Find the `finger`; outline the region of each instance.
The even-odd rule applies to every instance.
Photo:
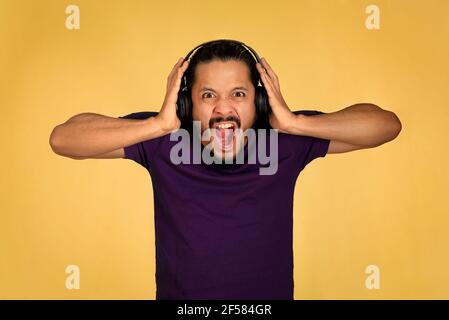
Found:
[[[178,91],[180,86],[181,80],[185,70],[186,70],[188,66],[188,62],[182,58],[177,62],[177,63],[174,68],[170,74],[168,81],[168,88],[178,87],[176,91]],[[178,81],[179,79],[179,83],[178,85]]]
[[[169,93],[173,98],[177,97],[177,95],[180,89],[183,75],[188,66],[188,62],[186,61],[185,60],[181,66],[177,68],[176,73],[173,74],[171,81],[169,85]]]
[[[261,62],[263,66],[267,69],[268,73],[270,76],[271,77],[276,79],[278,78],[276,74],[265,58],[261,58]]]
[[[279,90],[279,83],[278,78],[276,74],[268,63],[265,58],[261,58],[261,60],[262,64],[267,71],[268,74],[273,81],[273,83]]]
[[[180,57],[174,66],[175,67],[179,64],[180,64],[181,61],[184,61],[184,58],[182,57]]]
[[[261,63],[257,63],[258,69],[261,75],[264,74],[268,77],[266,78],[269,79],[272,81],[273,79],[269,76],[268,71]]]
[[[265,86],[275,87],[273,86],[272,80],[267,73],[267,72],[259,63],[258,67],[259,73],[260,71],[261,78]]]
[[[187,61],[183,61],[182,65],[178,68],[177,72],[177,76],[175,80],[175,83],[177,86],[179,88],[182,78],[184,74],[184,73],[188,67],[188,63]],[[179,81],[179,85],[178,83]]]
[[[277,76],[271,67],[268,63],[265,58],[262,58],[261,61],[264,67],[267,71],[267,73],[269,77],[272,81],[271,81],[273,85],[277,90],[278,91],[280,91],[280,86],[279,81]]]
[[[172,69],[168,76],[168,81],[171,82],[171,78],[172,80],[174,74],[175,74],[180,65],[183,63],[184,59],[183,57],[179,58],[178,60]]]
[[[173,82],[173,90],[177,93],[180,89],[181,84],[184,71],[183,71],[180,67],[177,72],[176,77],[174,77]]]
[[[257,64],[256,62],[256,67],[258,71],[262,74],[262,73],[266,73],[267,71],[259,61]]]
[[[188,68],[189,62],[186,60],[184,60],[183,63],[182,63],[180,68],[181,68],[184,73],[187,68]]]
[[[182,64],[184,60],[182,57],[178,59],[178,60],[173,67],[170,73],[170,75],[174,73],[181,64]]]
[[[261,73],[261,77],[262,81],[263,82],[266,89],[269,97],[276,97],[275,89],[272,83],[270,78],[269,77],[266,73]]]

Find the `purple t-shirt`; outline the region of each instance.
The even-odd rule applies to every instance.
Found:
[[[167,135],[125,147],[125,158],[133,160],[146,168],[151,176],[154,196],[155,241],[156,247],[156,299],[293,299],[293,204],[295,183],[301,170],[315,158],[326,156],[330,140],[278,133],[278,171],[272,175],[260,175],[259,162],[230,165],[210,164],[173,164],[170,158],[171,147],[178,143]],[[143,119],[158,114],[154,112],[138,112],[122,117],[130,119]],[[311,116],[322,112],[305,110],[294,112]],[[246,143],[244,151],[248,152]]]

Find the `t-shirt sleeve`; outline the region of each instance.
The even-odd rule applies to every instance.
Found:
[[[159,142],[159,137],[154,139],[148,140],[124,147],[124,158],[132,160],[136,162],[144,167],[149,171],[150,171],[152,164],[153,157],[155,156]],[[154,116],[158,114],[157,112],[136,112],[124,116],[120,116],[119,118],[128,119],[146,119],[150,117]]]
[[[293,139],[294,141],[294,145],[295,151],[298,155],[298,162],[301,170],[313,160],[319,157],[325,157],[328,151],[330,140],[309,136],[297,136]],[[294,111],[293,114],[303,114],[307,116],[312,116],[320,114],[323,114],[323,112],[314,110],[302,110],[298,111]]]

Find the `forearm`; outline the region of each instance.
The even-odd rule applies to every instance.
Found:
[[[98,114],[90,113],[82,113],[71,118],[64,123],[55,127],[50,137],[50,144],[55,153],[66,156],[79,157],[89,157],[105,153],[146,140],[152,139],[167,133],[162,127],[156,117],[152,117],[140,120],[115,118]]]
[[[396,115],[390,111],[384,110],[377,106],[372,104],[356,104],[335,112],[311,116],[299,115],[295,115],[294,119],[288,130],[291,134],[303,135],[344,142],[350,144],[365,147],[374,147],[394,139],[399,133],[401,129],[401,123]]]

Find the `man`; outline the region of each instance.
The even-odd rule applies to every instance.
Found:
[[[395,114],[372,104],[361,103],[327,114],[316,111],[290,111],[281,94],[278,77],[265,59],[257,60],[245,46],[232,40],[219,40],[202,45],[188,62],[180,58],[168,76],[166,96],[159,112],[140,112],[117,118],[90,113],[76,115],[54,129],[50,138],[51,147],[57,154],[76,159],[99,158],[125,158],[133,160],[146,168],[151,175],[154,193],[156,241],[156,267],[157,299],[293,299],[293,256],[292,243],[294,186],[298,175],[309,162],[328,153],[340,153],[378,146],[395,138],[401,130],[401,123]],[[245,132],[262,126],[264,115],[276,134],[276,148],[270,141],[270,151],[276,150],[277,169],[273,174],[261,175],[259,170],[262,165],[260,159],[255,163],[205,163],[202,158],[199,163],[174,163],[172,150],[178,142],[170,137],[185,127],[192,134],[192,127],[177,115],[177,104],[181,105],[179,96],[182,85],[192,103],[190,120],[198,122],[200,136],[192,135],[192,144],[185,152],[194,152],[193,143],[201,144],[201,151],[215,141],[213,156],[223,160],[227,151],[234,160],[241,150],[248,156],[248,139],[244,140],[241,149],[237,148],[234,132],[239,129]],[[270,108],[269,113],[264,113],[258,96],[261,82]],[[211,139],[202,139],[201,134],[211,129],[215,130]]]

